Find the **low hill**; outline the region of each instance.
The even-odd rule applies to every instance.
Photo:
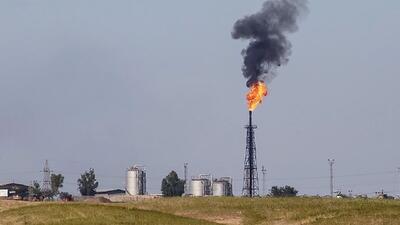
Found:
[[[205,198],[163,198],[150,201],[138,202],[131,204],[134,207],[168,213],[176,215],[188,216],[194,218],[204,219],[225,224],[278,225],[300,225],[310,224],[333,225],[400,225],[400,200],[358,199],[340,199],[318,198],[256,198],[252,199],[246,198],[221,198],[207,197]]]
[[[215,225],[216,223],[209,222],[202,220],[188,218],[164,213],[138,209],[112,204],[69,203],[42,203],[28,206],[14,207],[10,209],[0,212],[0,224],[3,225],[84,225],[167,225]]]
[[[0,225],[18,225],[22,224],[35,225],[78,225],[82,224],[95,225],[196,225],[214,225],[218,224],[237,225],[355,225],[400,225],[400,200],[348,199],[304,198],[253,198],[255,199],[232,197],[217,197],[189,198],[161,198],[128,203],[88,203],[84,202],[78,203],[39,203],[0,201]]]

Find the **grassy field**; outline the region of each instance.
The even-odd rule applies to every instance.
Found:
[[[355,199],[333,199],[311,198],[271,198],[257,199],[235,198],[180,198],[164,199],[133,203],[132,206],[139,208],[159,211],[177,215],[188,216],[226,224],[283,225],[317,224],[326,225],[388,225],[400,225],[400,201],[396,200],[377,200]]]
[[[335,199],[305,198],[275,198],[257,199],[235,198],[162,198],[130,203],[113,203],[101,204],[79,203],[30,203],[7,201],[0,201],[0,224],[8,225],[27,224],[38,225],[63,224],[67,225],[90,224],[111,225],[115,224],[172,225],[190,224],[197,225],[226,224],[237,225],[241,224],[248,225],[297,225],[310,224],[333,225],[400,225],[400,201],[396,200]]]
[[[178,216],[170,214],[148,210],[143,210],[116,204],[101,204],[79,203],[42,203],[26,206],[14,207],[0,212],[0,225],[23,225],[27,224],[32,225],[114,225],[125,225],[129,224],[134,225],[213,225],[217,224],[201,220]]]

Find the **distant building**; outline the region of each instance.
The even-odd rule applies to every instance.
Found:
[[[147,194],[146,189],[146,171],[144,167],[142,166],[135,165],[135,166],[128,168],[127,172],[126,181],[126,194],[133,196],[140,195],[145,195]]]
[[[210,174],[202,174],[196,177],[192,177],[191,182],[191,188],[192,196],[197,197],[204,196],[208,196],[212,194],[211,179],[212,181],[211,176]]]
[[[96,191],[95,196],[98,197],[102,197],[109,198],[110,196],[119,195],[124,195],[127,193],[124,190],[120,189],[114,189],[110,190],[106,190],[100,191]]]
[[[29,193],[29,186],[28,186],[21,184],[14,183],[10,183],[8,184],[0,185],[0,190],[2,190],[3,195],[5,195],[6,190],[7,192],[7,196],[4,196],[5,197],[16,199],[22,199],[28,197]]]
[[[0,198],[7,198],[8,196],[8,189],[0,189]]]
[[[230,177],[223,177],[219,179],[215,179],[212,183],[212,192],[213,196],[231,196],[233,195],[232,188],[232,178]]]

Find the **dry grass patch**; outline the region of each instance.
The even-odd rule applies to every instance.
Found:
[[[9,209],[16,208],[23,206],[31,205],[33,204],[37,204],[34,202],[21,201],[11,200],[0,200],[0,212],[4,211]]]

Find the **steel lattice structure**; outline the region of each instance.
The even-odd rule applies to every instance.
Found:
[[[249,124],[245,128],[247,129],[246,148],[245,158],[244,165],[244,171],[243,186],[242,195],[247,197],[251,197],[258,196],[259,194],[258,175],[257,168],[256,153],[255,134],[254,130],[258,127],[252,124],[252,113],[253,112],[249,111]]]
[[[49,169],[48,160],[45,160],[45,164],[42,173],[43,171],[43,177],[42,188],[41,188],[43,192],[47,192],[51,191],[51,180],[50,176],[51,170]]]

